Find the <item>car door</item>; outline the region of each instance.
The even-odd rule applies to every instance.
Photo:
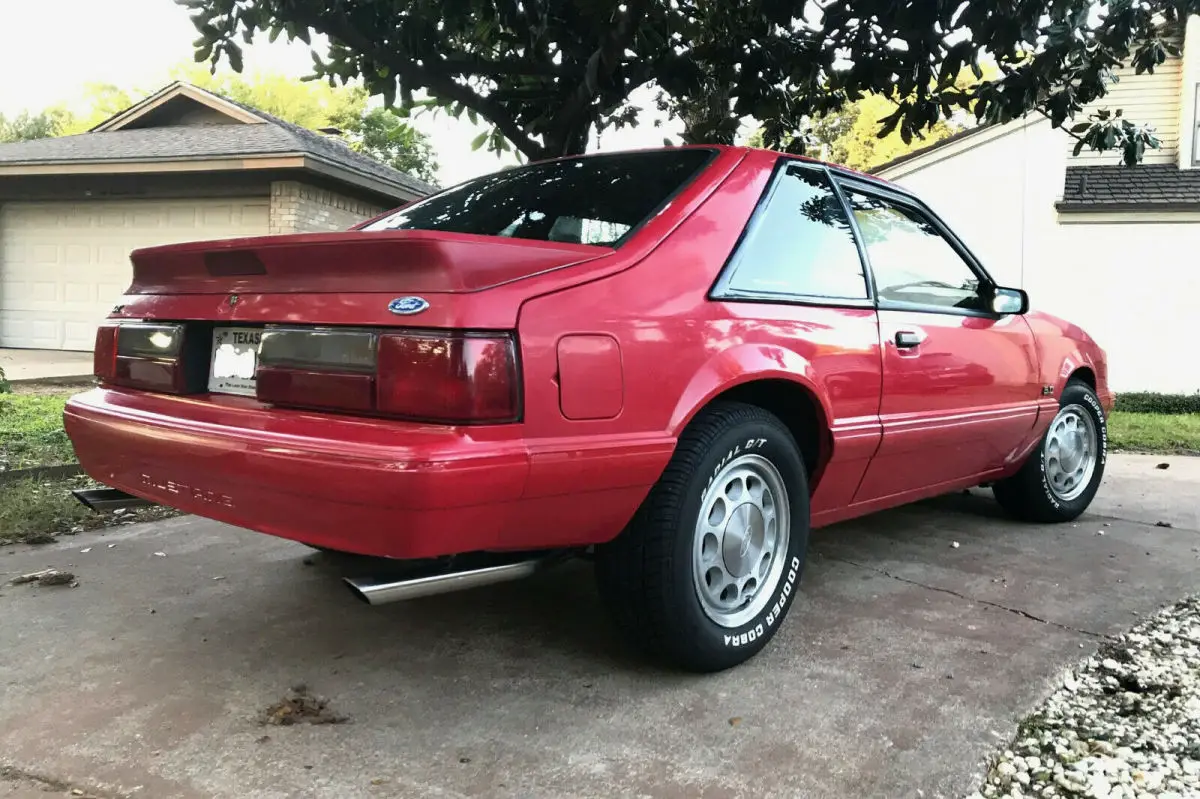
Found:
[[[810,503],[814,521],[848,506],[879,441],[878,413],[882,370],[876,309],[848,213],[824,165],[781,158],[761,201],[710,296],[724,304],[723,312],[730,319],[724,344],[737,340],[765,345],[763,352],[778,362],[781,371],[801,370],[827,400],[833,451]]]
[[[884,435],[856,495],[856,504],[913,492],[925,495],[1001,467],[1012,457],[1036,421],[1041,390],[1032,330],[1021,315],[1000,315],[990,311],[993,281],[957,239],[926,207],[907,195],[873,184],[849,181],[842,183],[874,284],[883,357],[883,375],[880,419]]]

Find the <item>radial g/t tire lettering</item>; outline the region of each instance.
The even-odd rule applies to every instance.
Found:
[[[618,626],[636,646],[681,668],[699,672],[718,671],[742,663],[760,651],[775,634],[795,600],[805,560],[809,528],[809,499],[805,466],[792,435],[777,417],[759,407],[740,403],[718,403],[702,411],[685,430],[668,465],[624,533],[596,550],[596,573],[601,594]]]

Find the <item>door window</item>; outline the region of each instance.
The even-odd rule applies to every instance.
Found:
[[[868,256],[880,302],[986,311],[987,306],[981,294],[979,277],[928,217],[914,209],[849,189],[847,195]]]
[[[728,288],[733,294],[768,295],[786,295],[816,298],[865,300],[868,296],[864,270],[844,208],[823,169],[790,163],[777,175],[764,205],[752,220],[730,266]]]

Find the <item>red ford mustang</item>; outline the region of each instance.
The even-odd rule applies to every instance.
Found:
[[[412,561],[431,571],[394,583],[355,581],[362,596],[379,601],[524,574],[548,552],[594,555],[600,590],[615,619],[637,644],[687,669],[716,670],[742,662],[764,647],[779,627],[797,592],[810,528],[983,483],[1017,517],[1044,522],[1072,520],[1093,500],[1106,462],[1105,411],[1111,408],[1104,353],[1082,329],[1029,308],[1024,292],[997,286],[960,240],[919,199],[886,182],[816,162],[744,148],[688,147],[563,159],[515,168],[468,182],[344,233],[277,236],[136,250],[133,283],[96,338],[95,367],[101,385],[68,403],[65,425],[87,474],[119,492],[321,548]]]

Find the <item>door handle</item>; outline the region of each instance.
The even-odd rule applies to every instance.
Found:
[[[904,349],[909,349],[917,347],[925,338],[924,332],[919,330],[902,330],[896,332],[894,338],[895,345],[899,348]]]

